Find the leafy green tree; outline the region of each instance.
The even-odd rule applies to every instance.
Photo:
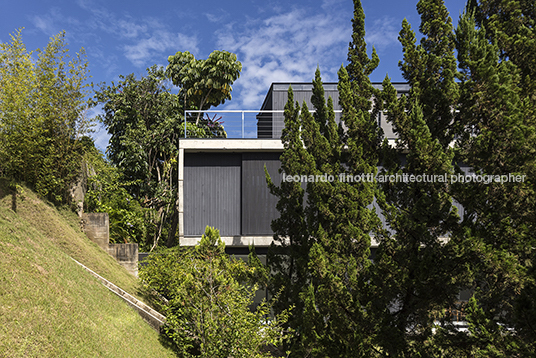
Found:
[[[177,210],[178,204],[177,176],[175,172],[179,138],[184,137],[186,128],[188,137],[206,138],[213,137],[227,137],[223,127],[220,123],[209,118],[185,124],[183,116],[185,101],[180,99],[187,94],[203,109],[222,103],[230,97],[231,85],[238,76],[241,66],[235,55],[225,52],[215,51],[206,61],[197,61],[187,52],[182,55],[170,56],[170,64],[166,70],[155,65],[148,70],[147,76],[138,79],[132,74],[121,78],[120,82],[103,88],[95,93],[94,104],[103,104],[104,115],[99,116],[111,136],[107,152],[110,162],[119,169],[123,181],[130,184],[124,186],[136,201],[140,202],[154,228],[147,230],[146,245],[154,249],[164,236],[167,246],[174,246],[178,220]],[[169,78],[180,88],[179,94],[172,93]]]
[[[153,65],[148,71],[147,76],[137,80],[133,74],[121,78],[120,82],[103,88],[95,93],[94,104],[103,104],[104,114],[99,116],[111,136],[107,154],[112,164],[116,166],[121,174],[121,181],[127,184],[121,186],[146,209],[147,220],[153,223],[153,228],[146,231],[147,235],[143,243],[153,249],[158,245],[161,237],[167,237],[167,246],[174,244],[177,223],[176,180],[175,169],[179,138],[184,136],[183,108],[178,95],[172,93],[163,69]],[[189,123],[187,129],[189,136],[200,137],[212,137],[224,130],[218,124],[197,126]]]
[[[188,51],[182,52],[178,51],[174,56],[169,56],[168,60],[169,64],[166,69],[166,73],[172,80],[174,85],[179,87],[181,91],[179,94],[186,105],[185,109],[202,110],[208,109],[212,106],[217,106],[231,99],[232,85],[239,77],[242,66],[235,54],[225,51],[213,51],[206,60],[197,59]],[[197,113],[195,124],[198,125],[201,118],[201,113]]]
[[[82,149],[79,138],[87,132],[89,122],[84,115],[87,105],[86,95],[88,68],[83,49],[73,57],[69,56],[64,32],[54,36],[43,50],[28,52],[22,41],[21,30],[11,37],[11,43],[0,43],[0,131],[1,136],[0,153],[3,174],[17,181],[23,181],[32,187],[41,195],[57,203],[68,203],[70,199],[69,189],[80,173]],[[37,58],[32,57],[37,53]]]
[[[35,180],[35,169],[30,170],[26,173],[20,173],[22,167],[26,163],[33,167],[30,156],[32,152],[28,147],[32,145],[32,141],[40,132],[40,120],[34,117],[34,112],[31,105],[35,96],[34,92],[36,79],[35,68],[32,58],[32,52],[28,52],[22,40],[21,29],[15,35],[11,35],[11,43],[1,43],[0,72],[0,101],[1,109],[0,113],[1,119],[0,124],[2,132],[2,158],[7,160],[2,167],[3,175],[14,175],[25,178],[28,182]]]
[[[175,168],[178,140],[183,132],[181,111],[178,96],[171,93],[170,88],[166,87],[164,69],[154,66],[149,69],[146,77],[137,80],[133,74],[121,78],[120,82],[103,88],[95,93],[95,104],[102,103],[104,112],[100,118],[111,137],[107,151],[108,159],[121,171],[122,181],[130,183],[126,190],[148,210],[148,219],[154,224],[153,228],[149,233],[145,243],[153,248],[157,246],[161,237],[167,234],[169,243],[173,241],[175,232],[173,227],[169,230],[168,220],[176,217],[176,181]]]
[[[146,219],[148,209],[142,207],[139,201],[131,195],[127,189],[136,184],[125,181],[119,169],[108,162],[89,138],[88,148],[85,152],[83,159],[84,175],[87,181],[87,190],[84,200],[84,208],[86,212],[101,212],[108,213],[110,224],[110,241],[117,243],[131,242],[140,243],[140,250],[149,250],[151,247],[145,247],[147,234],[149,230],[149,224]]]
[[[281,325],[286,321],[287,314],[279,315],[275,320],[268,317],[270,308],[265,301],[253,311],[249,310],[257,287],[248,283],[248,277],[255,276],[256,267],[248,265],[243,261],[230,258],[225,252],[225,246],[216,229],[208,227],[200,242],[194,249],[172,249],[152,254],[140,271],[140,278],[149,288],[154,289],[168,300],[163,310],[167,320],[163,333],[180,357],[270,357],[269,348],[277,346],[287,336]]]

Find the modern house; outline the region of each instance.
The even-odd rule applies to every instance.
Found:
[[[264,166],[277,186],[281,180],[279,157],[284,149],[280,139],[284,123],[283,110],[288,98],[288,87],[292,86],[295,100],[301,103],[305,101],[311,110],[312,83],[272,83],[257,117],[257,139],[204,139],[184,138],[179,141],[179,240],[181,245],[195,245],[201,237],[207,225],[217,228],[226,244],[228,251],[240,255],[247,255],[249,245],[254,245],[261,254],[273,241],[273,233],[270,227],[272,220],[279,216],[276,206],[277,198],[270,193],[266,183]],[[340,120],[340,107],[338,103],[337,83],[324,83],[325,97],[331,96],[335,106],[336,120]],[[394,139],[392,128],[385,120],[384,116],[380,113],[378,121],[388,139]],[[399,94],[409,92],[409,85],[402,83],[394,83]],[[373,84],[380,88],[382,84]]]
[[[180,140],[178,161],[179,169],[179,243],[184,246],[192,246],[198,243],[207,225],[217,228],[226,245],[226,251],[238,258],[246,259],[249,252],[249,246],[253,245],[260,260],[266,264],[266,253],[273,240],[271,222],[279,216],[276,206],[277,198],[271,194],[267,186],[264,170],[265,166],[276,186],[281,183],[282,178],[279,172],[281,165],[279,158],[283,151],[283,145],[280,139],[284,123],[283,111],[288,98],[288,87],[292,86],[295,101],[307,103],[309,109],[314,109],[311,103],[312,83],[272,83],[263,104],[257,115],[257,138],[200,139],[192,138],[184,138]],[[337,83],[324,83],[325,97],[332,96],[336,115],[336,120],[340,120],[341,109],[338,102]],[[388,140],[396,139],[391,126],[387,123],[384,113],[379,113],[378,122]],[[404,83],[393,83],[399,95],[409,92],[409,85]],[[264,291],[257,293],[256,304],[268,294]],[[467,301],[470,293],[463,291],[460,296],[460,300]],[[463,206],[454,203],[460,213],[463,217]],[[378,207],[377,212],[384,225],[387,225]],[[373,253],[376,245],[373,239],[371,248]],[[379,82],[373,86],[382,87]]]

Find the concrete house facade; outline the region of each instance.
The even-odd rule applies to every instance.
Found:
[[[276,208],[277,198],[270,193],[267,187],[264,170],[265,165],[275,185],[279,185],[281,179],[279,158],[283,150],[280,138],[284,123],[283,110],[288,98],[288,87],[292,86],[295,101],[306,102],[309,108],[314,109],[311,103],[312,83],[273,83],[268,91],[263,104],[257,115],[257,139],[204,139],[184,138],[179,141],[179,241],[181,245],[189,246],[194,245],[199,241],[207,225],[217,228],[230,251],[247,254],[248,245],[254,245],[258,252],[270,246],[274,236],[269,224],[280,215]],[[325,97],[332,96],[336,113],[336,120],[340,120],[340,107],[338,103],[337,83],[324,83]],[[395,139],[391,127],[385,120],[384,114],[379,114],[378,121],[388,139]],[[394,83],[395,87],[399,93],[407,93],[410,86],[404,83]],[[380,88],[382,84],[373,84]]]
[[[205,139],[185,138],[180,140],[179,145],[178,169],[179,175],[179,244],[185,246],[193,246],[198,243],[207,225],[217,228],[226,245],[227,253],[246,260],[249,253],[249,246],[253,245],[260,260],[266,265],[266,255],[273,240],[273,233],[270,226],[272,221],[280,216],[276,208],[277,198],[270,193],[266,183],[264,168],[268,170],[272,180],[278,186],[283,178],[279,172],[281,165],[279,158],[283,151],[283,145],[280,139],[284,123],[283,111],[288,98],[288,87],[292,86],[295,101],[307,103],[309,109],[314,109],[311,103],[312,83],[272,83],[257,117],[257,138],[243,139]],[[337,83],[324,83],[325,97],[332,96],[336,116],[336,120],[340,120],[341,109],[338,102]],[[377,119],[387,139],[392,142],[396,139],[391,126],[387,121],[384,114],[380,113]],[[402,83],[393,84],[399,95],[409,92],[409,85]],[[259,303],[263,297],[267,297],[267,291],[259,291],[254,302]],[[459,300],[467,301],[470,295],[469,291],[462,291]],[[385,226],[387,224],[378,207],[374,204],[379,217]],[[457,203],[453,203],[462,217],[464,213],[463,207]],[[378,244],[372,239],[372,255]],[[377,82],[374,86],[381,88],[381,84]],[[461,168],[468,172],[470,168]]]

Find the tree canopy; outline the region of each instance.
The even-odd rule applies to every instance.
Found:
[[[379,157],[380,135],[375,119],[378,109],[370,98],[377,93],[368,77],[377,66],[379,60],[374,50],[368,58],[364,41],[364,15],[360,2],[356,0],[353,22],[354,33],[348,54],[349,65],[339,71],[339,101],[343,110],[341,125],[337,127],[331,98],[325,99],[319,69],[314,77],[312,102],[317,110],[312,116],[306,104],[294,104],[291,89],[285,111],[285,127],[281,138],[285,148],[281,158],[281,170],[287,175],[318,175],[324,173],[333,177],[334,181],[307,183],[305,192],[299,183],[284,183],[277,189],[268,178],[272,193],[279,197],[278,207],[282,216],[273,222],[272,226],[276,235],[269,261],[275,274],[273,291],[283,288],[282,302],[294,305],[297,314],[288,321],[298,333],[291,346],[293,356],[357,356],[371,354],[374,345],[368,332],[373,324],[370,319],[366,279],[370,264],[369,260],[371,240],[370,234],[379,227],[379,220],[371,206],[374,200],[375,184],[367,182],[347,183],[339,180],[340,175],[375,175]],[[304,202],[304,191],[308,196]]]
[[[166,69],[166,73],[171,79],[174,85],[179,87],[181,91],[180,94],[183,100],[186,105],[185,109],[200,110],[204,110],[208,109],[212,106],[217,106],[231,99],[232,85],[239,77],[242,66],[235,54],[225,51],[213,51],[206,60],[197,59],[188,51],[182,52],[178,51],[175,55],[169,56],[168,60],[169,64]],[[202,116],[199,112],[196,117],[196,126]]]
[[[215,51],[201,61],[185,50],[169,57],[167,68],[152,66],[141,79],[131,74],[95,92],[92,105],[103,105],[100,119],[111,136],[107,161],[84,136],[92,122],[86,119],[88,66],[83,49],[70,57],[63,32],[53,37],[43,50],[27,51],[19,30],[0,49],[0,175],[31,185],[41,195],[59,204],[69,202],[69,190],[85,162],[91,177],[86,202],[92,210],[109,212],[114,240],[135,241],[153,252],[140,274],[144,284],[168,301],[161,306],[168,318],[163,335],[181,356],[228,357],[269,356],[268,348],[296,357],[528,357],[536,355],[536,252],[536,91],[535,2],[527,0],[470,0],[455,29],[443,0],[418,0],[421,40],[405,19],[398,37],[404,53],[399,66],[411,90],[400,95],[387,76],[379,90],[368,79],[380,62],[375,50],[367,52],[364,12],[360,0],[355,0],[347,62],[338,72],[339,103],[343,111],[338,123],[332,98],[326,98],[319,68],[313,77],[312,114],[306,104],[297,103],[289,87],[282,137],[281,173],[309,177],[330,176],[333,180],[303,183],[284,181],[277,187],[266,172],[267,186],[278,199],[279,218],[271,222],[275,240],[268,254],[268,270],[263,270],[252,254],[250,264],[229,257],[217,230],[209,227],[196,249],[161,249],[161,242],[174,246],[179,204],[176,162],[179,137],[226,137],[223,126],[203,116],[203,111],[231,99],[232,86],[243,66],[231,52]],[[524,178],[516,181],[387,181],[380,183],[373,180],[378,173],[390,176],[426,175],[452,178],[471,175]],[[250,311],[256,284],[267,279],[272,294],[278,297],[273,306],[264,303]],[[397,138],[389,143],[377,121],[382,111]],[[201,111],[194,119],[183,117],[186,109]],[[267,318],[272,307],[277,317]],[[368,180],[345,180],[359,176]],[[471,297],[462,300],[461,291]]]
[[[227,137],[223,126],[216,120],[202,118],[199,112],[195,123],[185,122],[184,115],[185,109],[206,109],[218,105],[231,98],[231,85],[239,76],[241,65],[236,59],[236,55],[223,51],[214,51],[207,60],[196,60],[189,52],[181,53],[169,57],[170,64],[166,69],[156,66],[149,68],[146,76],[138,79],[132,74],[120,77],[120,81],[109,86],[103,85],[100,91],[96,91],[93,104],[103,106],[104,114],[98,116],[111,136],[107,152],[110,162],[119,169],[121,180],[129,184],[122,186],[145,209],[144,214],[147,220],[153,223],[152,229],[136,231],[145,233],[145,237],[132,237],[145,248],[152,250],[159,245],[163,236],[168,247],[176,244],[178,195],[176,169],[176,159],[178,152],[178,139],[185,136],[201,138]],[[101,186],[90,189],[95,191],[93,198],[102,197],[100,191],[104,188]],[[179,94],[173,93],[170,80],[179,88]],[[94,201],[94,207],[106,207],[98,203]]]
[[[256,289],[250,278],[256,276],[257,266],[228,256],[225,252],[225,246],[216,229],[208,227],[199,244],[193,249],[170,249],[152,254],[140,270],[140,277],[149,288],[155,290],[168,301],[163,310],[167,318],[164,334],[180,357],[271,357],[270,348],[277,348],[279,344],[287,335],[282,326],[288,314],[283,314],[274,319],[267,316],[271,307],[265,301],[250,311]]]

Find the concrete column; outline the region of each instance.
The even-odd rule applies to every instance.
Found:
[[[178,226],[177,230],[178,240],[178,244],[181,245],[184,238],[184,148],[181,147],[181,143],[184,141],[179,140],[178,163],[178,198],[177,197],[178,203]]]
[[[138,270],[138,244],[109,244],[109,217],[107,213],[83,213],[82,220],[83,229],[90,240],[94,242],[100,247],[117,260],[119,264],[126,268],[131,274],[137,276]]]

